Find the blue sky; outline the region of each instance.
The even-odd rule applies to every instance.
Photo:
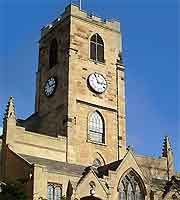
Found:
[[[178,5],[176,0],[102,0],[82,0],[83,6],[82,8],[105,18],[114,18],[120,20],[123,37],[123,46],[124,62],[126,66],[126,84],[127,118],[127,143],[132,145],[137,153],[147,155],[157,156],[161,155],[163,137],[169,134],[175,156],[176,164],[176,168],[180,171],[180,161],[178,157],[180,154],[180,122],[179,115],[180,111],[179,102],[179,95],[180,91],[178,62],[179,58],[178,29]],[[35,80],[35,73],[37,68],[38,54],[38,41],[40,37],[40,29],[60,15],[64,8],[70,1],[68,0],[33,0],[29,1],[17,0],[1,0],[0,3],[0,93],[0,126],[2,126],[2,118],[8,98],[11,94],[15,97],[17,117],[21,118],[25,118],[33,112],[34,108]]]

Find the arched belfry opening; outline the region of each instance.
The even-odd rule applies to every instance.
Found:
[[[119,200],[145,200],[145,188],[143,182],[138,174],[133,170],[128,170],[128,172],[124,174],[119,183],[118,188],[119,196]]]
[[[58,44],[56,39],[53,39],[51,42],[50,46],[49,55],[49,64],[50,68],[54,66],[58,63]]]
[[[98,33],[97,33],[93,35],[90,40],[90,59],[91,59],[98,62],[104,62],[104,43],[102,38],[101,37]]]

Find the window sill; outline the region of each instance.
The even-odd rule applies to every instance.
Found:
[[[105,59],[104,62],[96,61],[92,59],[89,58],[89,61],[93,62],[94,64],[98,64],[105,65],[106,63]]]
[[[89,139],[85,142],[90,143],[103,146],[107,146],[107,144],[106,143],[102,143],[91,140],[90,141]]]

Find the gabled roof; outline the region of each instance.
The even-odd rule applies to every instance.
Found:
[[[97,169],[98,173],[98,175],[97,173],[98,177],[103,178],[103,176],[108,176],[110,169],[112,171],[116,171],[122,161],[123,160],[117,160],[119,161],[115,161],[106,165],[102,166]]]
[[[106,198],[109,193],[109,188],[106,182],[107,181],[105,181],[98,177],[98,170],[95,168],[91,166],[92,167],[87,167],[84,172],[82,177],[79,180],[75,188],[76,194],[80,194],[81,193],[80,197],[88,196],[90,191],[93,187],[90,183],[92,183],[93,182],[96,188],[96,197],[101,197],[101,196],[103,192],[104,197]]]
[[[22,157],[30,163],[33,164],[38,164],[47,167],[47,170],[50,172],[55,172],[53,171],[59,172],[65,174],[69,174],[77,176],[81,176],[83,173],[86,167],[81,165],[70,164],[65,162],[63,162],[52,160],[47,159],[43,158],[37,157],[21,154],[19,155]]]

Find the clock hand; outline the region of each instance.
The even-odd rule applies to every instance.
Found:
[[[99,79],[98,75],[95,74],[97,82],[100,84],[102,84],[102,82],[100,78]]]
[[[101,76],[99,77],[98,75],[98,80],[100,81],[98,81],[101,85],[104,84],[104,81]]]
[[[98,78],[96,74],[97,73],[94,73],[97,83],[99,83]]]

